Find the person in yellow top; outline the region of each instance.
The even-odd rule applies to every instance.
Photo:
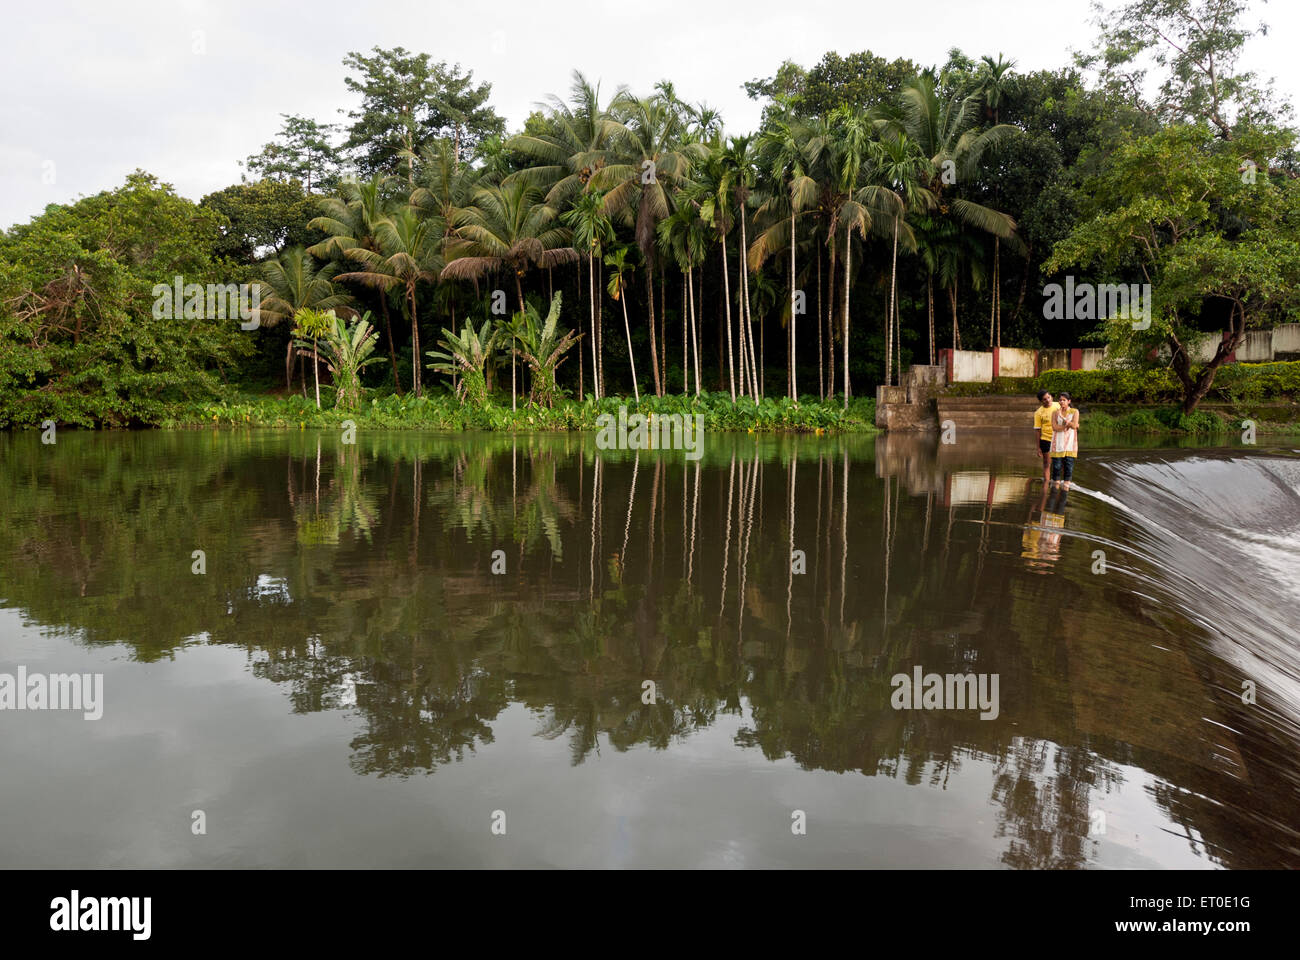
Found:
[[[1053,433],[1052,418],[1059,408],[1059,404],[1053,401],[1052,395],[1045,389],[1038,392],[1038,399],[1041,405],[1034,411],[1034,428],[1038,441],[1039,451],[1043,466],[1043,481],[1045,489],[1050,480],[1050,455]]]
[[[1052,415],[1053,434],[1051,442],[1051,478],[1054,486],[1063,486],[1064,491],[1070,489],[1073,471],[1078,452],[1078,430],[1080,423],[1080,415],[1078,411],[1071,408],[1071,396],[1067,393],[1061,392],[1057,409]]]

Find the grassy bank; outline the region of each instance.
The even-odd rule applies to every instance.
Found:
[[[389,395],[364,401],[354,413],[331,408],[323,396],[323,409],[317,410],[314,400],[295,395],[235,394],[223,401],[197,403],[179,408],[174,416],[162,422],[164,428],[176,429],[219,426],[294,427],[334,427],[349,419],[361,427],[384,429],[407,429],[515,431],[577,431],[598,429],[597,418],[604,413],[617,414],[620,406],[644,414],[701,414],[706,431],[798,432],[874,432],[875,398],[852,399],[846,413],[841,402],[803,398],[798,404],[786,398],[765,398],[759,405],[744,397],[732,402],[729,394],[715,393],[692,396],[642,397],[639,403],[623,396],[581,400],[560,399],[552,409],[520,401],[517,411],[495,400],[481,406],[461,402],[446,393],[431,393],[422,397]]]

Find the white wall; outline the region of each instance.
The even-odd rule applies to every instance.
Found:
[[[1253,330],[1247,331],[1242,341],[1235,350],[1235,359],[1239,362],[1258,363],[1271,361],[1273,357],[1273,347],[1274,333],[1270,330]]]
[[[1011,377],[1034,377],[1034,369],[1035,351],[1022,349],[1000,348],[999,353],[999,367],[998,376]]]
[[[953,351],[953,382],[992,382],[992,352],[962,351]]]
[[[1300,353],[1300,323],[1293,323],[1275,327],[1272,333],[1272,348],[1274,355],[1281,353]]]

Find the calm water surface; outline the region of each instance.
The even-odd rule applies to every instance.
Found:
[[[0,711],[0,867],[332,867],[363,866],[1300,867],[1300,454],[1287,449],[1086,449],[1068,498],[1043,494],[1030,441],[713,436],[698,464],[675,452],[597,452],[592,438],[361,433],[355,446],[312,432],[65,433],[49,447],[36,434],[0,435],[0,671],[103,673],[103,719],[62,712]],[[891,676],[924,672],[997,674],[1000,712],[892,709]],[[792,811],[805,812],[807,835],[792,834]],[[206,835],[191,833],[194,810],[205,812]],[[193,573],[193,550],[205,551],[206,574]]]

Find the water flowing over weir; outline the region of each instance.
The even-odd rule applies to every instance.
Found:
[[[1086,449],[1069,496],[1043,490],[1030,440],[906,438],[710,435],[697,462],[673,450],[599,450],[588,436],[361,434],[352,446],[325,432],[68,433],[47,448],[34,436],[0,434],[0,674],[103,673],[103,718],[92,722],[54,711],[0,712],[0,769],[29,773],[0,779],[0,864],[19,866],[717,866],[1300,867],[1299,672],[1300,460],[1294,452]],[[891,706],[891,677],[924,674],[997,676],[998,710]],[[223,824],[196,845],[166,814],[195,808]],[[508,811],[510,844],[495,842],[486,825],[493,809]],[[791,843],[790,811],[807,812],[809,832]],[[1242,702],[1242,681],[1256,683],[1258,703]],[[67,823],[94,824],[69,839]]]
[[[1300,772],[1295,761],[1300,750],[1300,459],[1266,454],[1242,456],[1208,454],[1172,457],[1147,453],[1139,456],[1099,456],[1093,465],[1109,492],[1077,490],[1108,505],[1122,518],[1125,535],[1115,546],[1123,557],[1141,558],[1140,569],[1123,571],[1133,578],[1132,591],[1146,596],[1146,615],[1176,631],[1180,622],[1201,631],[1204,645],[1189,645],[1188,652],[1216,704],[1226,704],[1231,719],[1205,719],[1209,728],[1220,726],[1225,738],[1219,742],[1245,797],[1253,799],[1252,773],[1262,773],[1292,795],[1292,808],[1276,810],[1275,828],[1293,850],[1300,839],[1296,803],[1300,801]],[[1248,680],[1256,688],[1257,706],[1238,705]],[[1257,815],[1269,817],[1267,801]]]
[[[1237,684],[1223,677],[1226,691],[1239,696],[1242,680],[1255,680],[1271,720],[1300,740],[1300,460],[1261,456],[1164,458],[1149,455],[1141,460],[1102,456],[1094,466],[1110,475],[1109,494],[1083,489],[1077,490],[1112,505],[1125,519],[1130,538],[1118,547],[1140,555],[1155,573],[1150,582],[1168,611],[1202,627],[1212,638],[1213,652],[1242,671]]]

